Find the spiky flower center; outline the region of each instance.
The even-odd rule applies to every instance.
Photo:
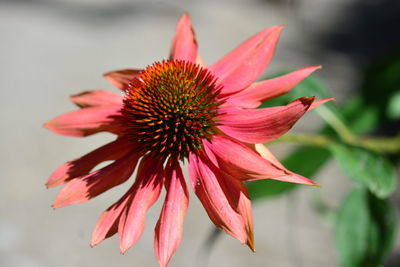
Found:
[[[146,152],[155,153],[163,160],[168,158],[181,159],[188,157],[189,153],[194,153],[202,148],[202,139],[209,138],[214,132],[215,120],[218,106],[222,103],[216,100],[221,88],[216,85],[215,79],[208,71],[193,63],[179,60],[172,60],[168,61],[157,62],[147,68],[136,78],[131,83],[124,99],[123,113],[126,120],[127,132],[139,145]]]

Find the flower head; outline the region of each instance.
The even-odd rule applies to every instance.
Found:
[[[215,131],[217,110],[222,102],[218,98],[220,89],[215,82],[215,78],[206,70],[197,65],[187,61],[177,60],[171,60],[155,63],[146,69],[133,79],[126,91],[122,113],[125,119],[126,135],[133,139],[144,152],[155,153],[162,160],[169,158],[176,160],[187,158],[190,153],[195,153],[202,148],[202,140],[211,138]]]
[[[154,245],[157,258],[162,267],[166,266],[181,241],[183,223],[189,200],[189,193],[179,162],[188,161],[190,184],[215,225],[254,250],[253,225],[250,200],[244,181],[263,179],[272,179],[289,182],[316,185],[313,181],[287,170],[262,143],[273,140],[286,133],[305,112],[331,99],[316,100],[312,97],[302,97],[284,106],[256,109],[263,101],[284,94],[320,66],[307,67],[277,78],[254,83],[268,65],[283,27],[278,26],[265,29],[247,40],[214,64],[206,67],[197,54],[197,44],[189,17],[186,13],[179,21],[173,42],[169,59],[155,63],[143,70],[128,69],[106,73],[105,77],[115,86],[123,91],[124,96],[101,90],[89,91],[70,97],[80,109],[60,116],[45,124],[46,128],[61,135],[81,137],[104,131],[117,135],[115,140],[77,159],[72,160],[59,167],[48,179],[47,186],[52,187],[65,184],[52,205],[56,208],[84,202],[128,180],[138,165],[137,177],[130,189],[101,215],[92,235],[92,246],[117,233],[120,241],[120,248],[123,253],[138,241],[144,230],[146,213],[158,198],[164,185],[166,192],[164,203],[155,231]],[[103,168],[93,171],[98,164],[110,160],[114,161]]]

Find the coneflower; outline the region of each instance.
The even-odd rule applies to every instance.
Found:
[[[183,223],[189,200],[188,190],[180,164],[187,160],[191,186],[215,225],[248,246],[254,251],[253,224],[250,197],[243,182],[260,179],[272,179],[289,182],[316,185],[313,181],[287,170],[263,144],[285,134],[305,112],[331,99],[316,100],[312,97],[302,97],[284,106],[255,109],[264,101],[286,93],[320,66],[310,66],[276,78],[254,83],[268,65],[283,27],[277,26],[265,29],[247,40],[214,64],[206,67],[197,54],[197,45],[189,16],[184,14],[178,24],[169,59],[155,63],[143,70],[128,69],[106,73],[105,77],[114,85],[124,92],[124,96],[101,90],[89,91],[70,97],[80,109],[60,116],[45,124],[46,128],[61,135],[81,137],[104,131],[116,134],[116,140],[59,167],[48,180],[46,186],[51,187],[65,184],[52,206],[56,208],[84,202],[128,180],[139,163],[136,179],[130,189],[101,215],[92,235],[92,246],[117,233],[120,241],[120,251],[124,252],[138,241],[144,230],[146,213],[158,198],[164,185],[166,194],[161,214],[155,229],[154,249],[161,267],[165,267],[181,241]],[[111,164],[92,172],[98,164],[113,159]]]

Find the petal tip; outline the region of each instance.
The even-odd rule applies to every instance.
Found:
[[[306,69],[310,69],[310,74],[315,71],[323,68],[323,66],[321,65],[310,65],[310,66],[303,68]]]
[[[74,99],[81,94],[73,94],[69,95],[69,97],[70,101],[74,102],[73,99]]]
[[[110,73],[113,73],[113,71],[111,71],[109,72],[103,73],[103,77],[107,78],[108,77],[112,74]]]
[[[129,248],[127,247],[120,247],[120,254],[123,255],[124,255]]]
[[[282,24],[280,25],[275,26],[271,27],[274,28],[270,34],[266,36],[267,39],[271,34],[275,34],[279,36],[282,30],[288,26],[287,24]],[[270,27],[269,29],[271,29]]]
[[[181,17],[180,19],[190,19],[190,16],[188,12],[184,12]]]
[[[312,110],[325,103],[331,101],[336,101],[336,99],[332,97],[328,98],[327,98],[314,101],[308,110]]]
[[[277,30],[281,30],[287,27],[289,25],[287,24],[281,24],[276,26],[277,28]]]
[[[159,260],[158,262],[160,266],[161,267],[167,267],[168,263],[163,262]]]
[[[50,130],[51,130],[50,127],[51,127],[50,124],[51,121],[48,122],[44,123],[43,122],[42,127]]]
[[[103,72],[103,77],[112,84],[113,84],[113,81],[112,76],[114,72],[112,71],[104,73]]]
[[[262,42],[270,38],[273,38],[275,41],[275,46],[278,41],[280,37],[282,31],[287,25],[285,24],[281,24],[283,25],[274,26],[271,32],[267,35],[265,37],[261,42]],[[270,27],[269,29],[271,29]]]
[[[102,241],[101,239],[94,235],[93,234],[92,239],[89,245],[90,245],[91,249],[92,248],[97,245]]]
[[[61,133],[58,129],[59,124],[54,120],[56,119],[49,121],[43,124],[42,127],[56,134],[58,134],[62,135],[62,130]]]
[[[255,253],[256,251],[254,240],[254,238],[252,237],[247,240],[246,244],[250,249],[251,251]]]
[[[62,199],[56,199],[52,204],[51,206],[55,209],[57,209],[62,207],[67,206],[70,204],[73,204],[71,203],[67,203]]]
[[[312,180],[307,178],[306,177],[307,181],[303,183],[301,183],[308,186],[319,187],[320,187],[320,185]]]

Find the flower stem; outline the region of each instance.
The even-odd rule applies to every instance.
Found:
[[[327,107],[322,105],[317,109],[315,111],[330,125],[343,140],[350,143],[354,141],[356,137],[351,131],[334,113],[334,112]]]
[[[343,139],[343,142],[349,145],[355,146],[371,150],[379,153],[388,154],[400,154],[400,135],[394,137],[360,137],[347,139]],[[323,135],[306,134],[300,133],[293,134],[286,134],[273,142],[288,142],[297,143],[305,145],[327,148],[329,145],[337,143],[337,141],[329,136]]]
[[[335,142],[328,137],[323,135],[304,134],[302,133],[294,133],[292,134],[286,134],[277,139],[273,141],[273,143],[278,142],[286,142],[299,143],[305,145],[320,147],[326,147]]]

